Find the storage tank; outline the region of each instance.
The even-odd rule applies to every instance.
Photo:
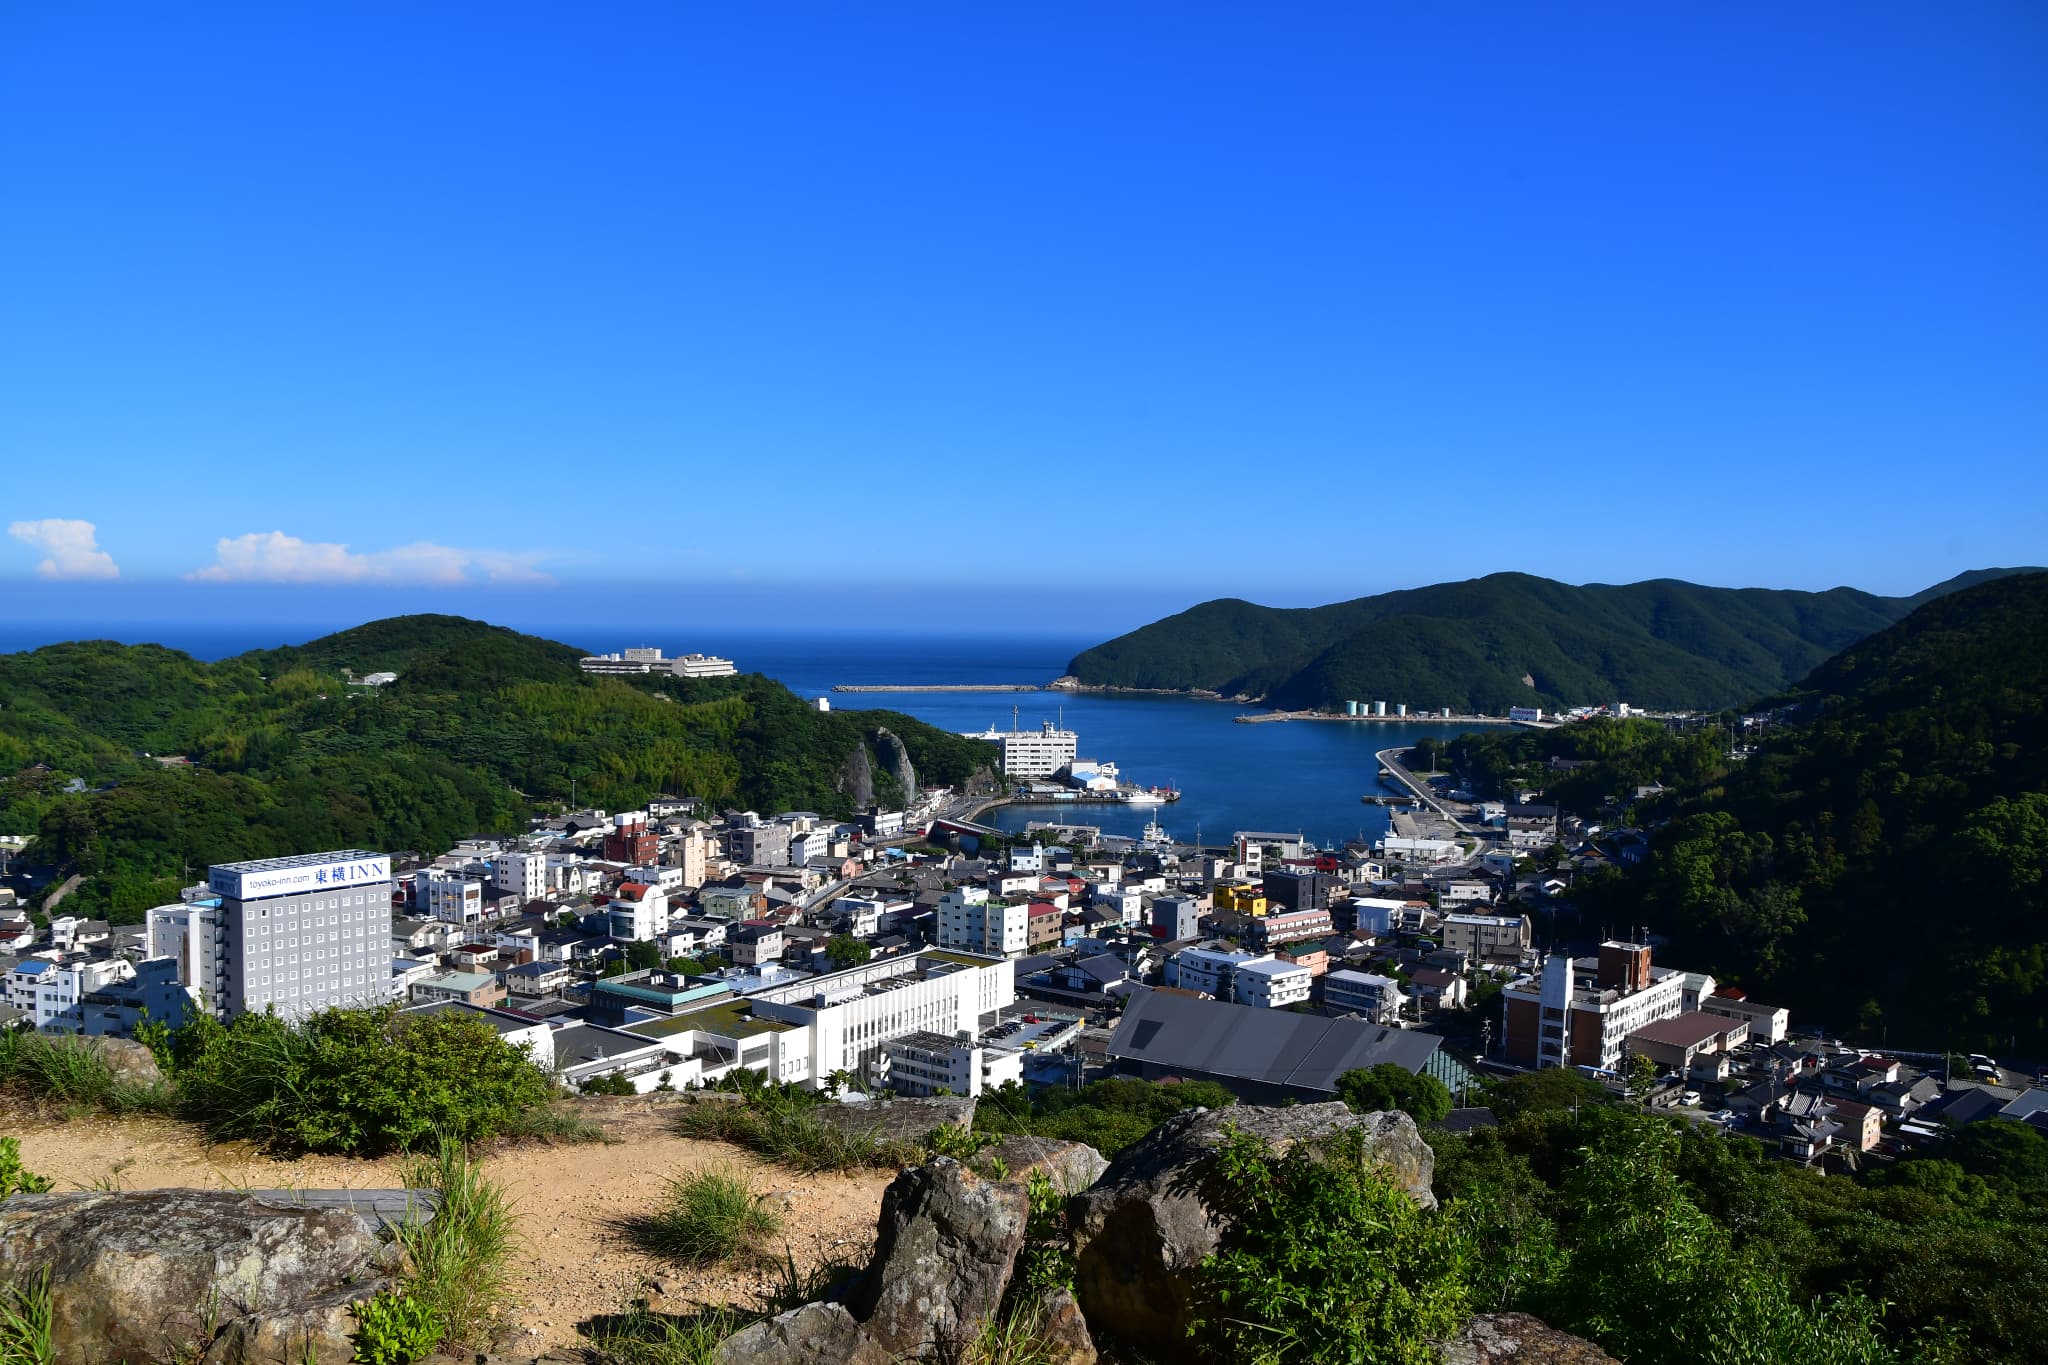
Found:
[[[1386,716],[1386,703],[1383,701],[1376,701],[1373,703],[1374,709],[1374,715],[1382,717]]]
[[[1346,714],[1350,716],[1358,716],[1360,708],[1359,703],[1355,700],[1347,700],[1346,704]]]
[[[1397,706],[1397,715],[1400,717],[1406,717],[1408,712],[1408,708],[1406,703],[1399,703]]]

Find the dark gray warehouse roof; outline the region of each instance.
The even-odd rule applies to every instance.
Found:
[[[1339,1075],[1389,1061],[1419,1074],[1442,1042],[1436,1035],[1372,1024],[1354,1016],[1331,1018],[1210,1001],[1145,989],[1132,996],[1109,1043],[1108,1055],[1181,1071],[1333,1093]]]

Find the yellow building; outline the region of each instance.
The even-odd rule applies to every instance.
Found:
[[[1261,888],[1248,884],[1218,885],[1213,892],[1213,902],[1216,909],[1233,911],[1256,917],[1264,917],[1268,912],[1268,902]]]

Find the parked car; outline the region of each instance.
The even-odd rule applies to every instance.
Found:
[[[1683,1105],[1690,1107],[1697,1107],[1701,1102],[1701,1094],[1695,1090],[1685,1090],[1679,1097],[1679,1102]]]

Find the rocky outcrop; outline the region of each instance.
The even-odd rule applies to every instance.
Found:
[[[382,1289],[389,1251],[367,1218],[345,1208],[296,1206],[236,1192],[170,1189],[135,1192],[17,1195],[0,1204],[0,1275],[15,1282],[47,1272],[57,1359],[144,1363],[184,1354],[222,1363],[277,1359],[339,1364],[351,1356],[349,1303]]]
[[[1557,1330],[1526,1314],[1511,1313],[1474,1316],[1442,1349],[1442,1365],[1617,1365],[1614,1358],[1590,1342]]]
[[[893,776],[906,802],[914,802],[919,794],[918,777],[904,742],[886,728],[878,728],[874,735],[874,746],[883,768]]]
[[[983,1150],[976,1158],[977,1168],[1003,1170],[1007,1180],[1024,1184],[1033,1172],[1043,1172],[1062,1195],[1077,1194],[1093,1186],[1110,1165],[1093,1147],[1082,1143],[1017,1134],[1012,1134]]]
[[[1065,1289],[1053,1289],[1043,1296],[1037,1306],[1038,1335],[1041,1354],[1037,1357],[1051,1365],[1096,1365],[1098,1353],[1084,1316],[1072,1293]]]
[[[874,774],[866,743],[857,743],[842,765],[837,777],[837,788],[856,809],[864,809],[874,803]]]
[[[895,1357],[867,1338],[860,1324],[845,1306],[835,1303],[810,1303],[752,1326],[722,1341],[711,1358],[715,1365],[892,1365]]]
[[[1030,1202],[1022,1185],[986,1180],[954,1160],[943,1157],[900,1174],[884,1194],[874,1258],[849,1304],[867,1339],[893,1355],[924,1354],[971,1337],[1001,1304],[1026,1233]]]
[[[845,1131],[868,1135],[881,1142],[923,1143],[937,1128],[952,1125],[971,1129],[977,1102],[968,1097],[933,1097],[929,1098],[903,1098],[850,1103],[819,1105],[812,1111],[819,1120]]]
[[[1407,1115],[1400,1113],[1354,1114],[1342,1103],[1278,1107],[1239,1106],[1224,1110],[1195,1110],[1171,1118],[1117,1158],[1093,1187],[1070,1202],[1069,1215],[1077,1245],[1076,1294],[1092,1329],[1131,1342],[1184,1341],[1193,1317],[1200,1262],[1219,1247],[1229,1221],[1211,1202],[1207,1189],[1211,1159],[1233,1131],[1261,1138],[1278,1156],[1303,1143],[1321,1143],[1352,1129],[1363,1131],[1365,1159],[1381,1169],[1423,1207],[1432,1207],[1433,1154]]]
[[[131,1040],[110,1036],[90,1036],[80,1040],[80,1046],[96,1054],[106,1063],[118,1082],[144,1089],[154,1088],[162,1083],[163,1075],[154,1054],[146,1046]]]

